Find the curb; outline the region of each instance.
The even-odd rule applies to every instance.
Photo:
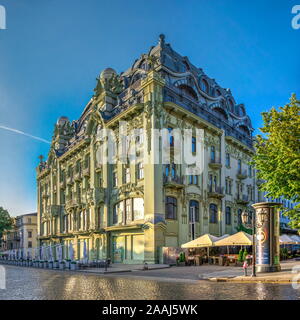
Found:
[[[279,280],[273,279],[244,279],[226,278],[209,278],[211,279],[206,279],[213,282],[222,282],[241,283],[267,283],[284,284],[289,284],[293,281],[290,279],[277,279]]]

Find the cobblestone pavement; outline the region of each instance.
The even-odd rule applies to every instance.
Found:
[[[54,300],[90,299],[94,300],[117,299],[131,300],[136,299],[143,299],[147,300],[160,299],[178,299],[182,300],[199,299],[222,299],[226,300],[253,299],[291,299],[300,300],[300,290],[293,289],[291,285],[264,284],[260,283],[252,284],[226,283],[217,283],[197,279],[196,267],[184,268],[173,268],[157,270],[130,272],[122,274],[104,275],[100,275],[84,273],[48,270],[29,268],[5,265],[6,279],[6,290],[0,290],[0,299],[4,300],[37,299],[41,300],[45,299]],[[208,268],[211,270],[211,266],[204,267],[203,272]],[[178,279],[179,272],[181,272],[181,280]]]

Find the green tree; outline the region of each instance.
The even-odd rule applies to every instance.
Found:
[[[257,178],[264,180],[259,189],[267,192],[267,196],[275,199],[282,196],[286,199],[298,203],[293,210],[286,208],[284,213],[291,219],[291,225],[293,228],[300,229],[300,206],[298,202],[300,202],[300,102],[294,93],[285,107],[273,108],[268,112],[262,112],[263,122],[263,127],[259,129],[264,135],[257,135],[257,140],[255,145],[256,151],[253,163],[258,171]]]
[[[1,240],[3,231],[10,229],[12,225],[12,219],[9,214],[8,211],[1,207],[0,208],[0,242]]]
[[[239,262],[243,262],[244,260],[243,261],[244,250],[241,248],[238,255],[238,260]]]

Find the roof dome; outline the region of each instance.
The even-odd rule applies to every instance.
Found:
[[[69,121],[68,117],[64,116],[61,116],[57,121],[57,125],[63,125],[67,122],[69,122]]]
[[[103,80],[108,80],[113,77],[113,76],[117,74],[115,70],[111,68],[107,68],[103,70],[100,75],[100,79]]]

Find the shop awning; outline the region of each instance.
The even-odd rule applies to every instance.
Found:
[[[213,244],[221,238],[208,234],[204,234],[198,238],[186,243],[182,245],[181,244],[181,248],[193,248],[206,247],[210,247],[215,245]]]
[[[296,235],[291,235],[290,238],[294,240],[297,244],[300,244],[300,236]]]
[[[252,245],[252,236],[242,231],[239,232],[234,234],[220,240],[216,241],[214,245],[217,246],[248,246]]]
[[[298,242],[296,241],[291,237],[286,234],[282,234],[284,235],[281,235],[279,239],[281,245],[282,244],[295,244]]]

